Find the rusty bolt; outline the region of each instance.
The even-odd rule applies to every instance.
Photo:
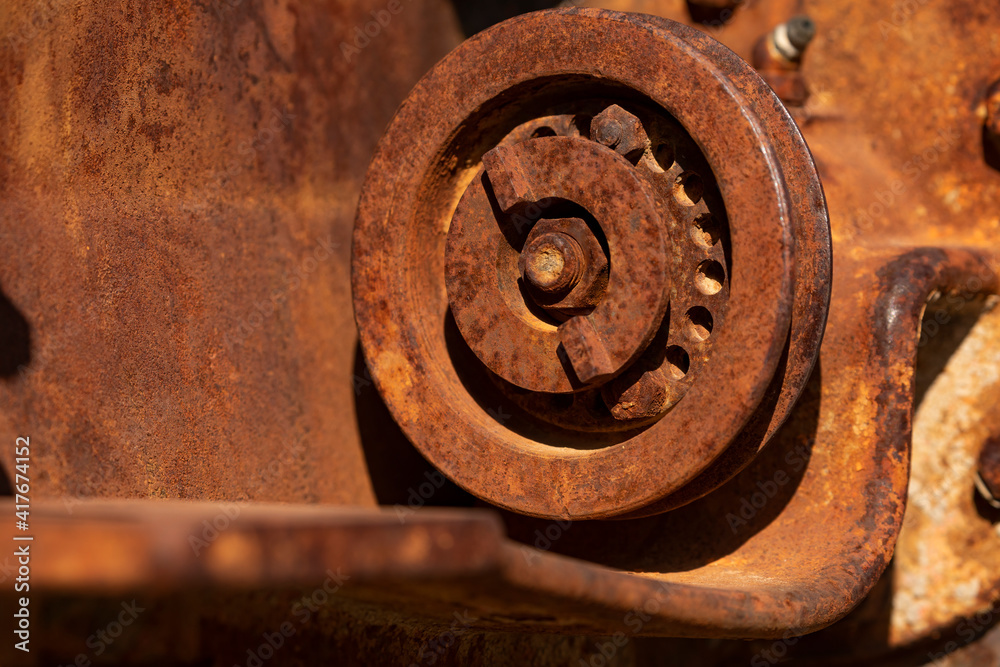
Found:
[[[589,317],[581,315],[570,319],[560,325],[559,330],[560,341],[566,357],[578,379],[585,384],[600,382],[611,376],[616,369],[606,349],[601,335],[594,327]]]
[[[815,35],[815,23],[807,16],[801,15],[792,18],[787,22],[776,27],[771,34],[771,38],[776,49],[783,56],[790,61],[799,60],[807,47]]]
[[[978,464],[978,474],[976,486],[987,501],[996,507],[1000,507],[1000,437],[991,437],[985,443],[980,453]]]
[[[580,314],[586,314],[596,307],[605,294],[608,277],[608,260],[600,243],[585,221],[579,218],[541,219],[532,229],[527,238],[519,260],[519,268],[522,278],[530,286],[535,302],[555,318],[561,321]],[[537,262],[539,270],[552,267],[561,260],[569,274],[550,285],[554,277],[542,271],[533,276],[528,273],[529,264]],[[544,238],[559,243],[559,256],[537,257],[537,252],[546,246],[537,244],[538,240]]]
[[[612,105],[593,118],[591,126],[591,137],[596,141],[614,150],[634,163],[638,161],[649,145],[649,139],[639,118],[617,105]]]
[[[753,65],[782,101],[789,105],[798,106],[804,104],[808,96],[808,89],[800,70],[803,53],[815,34],[815,23],[807,16],[797,16],[784,23],[779,25],[760,39],[754,47],[752,58]]]
[[[525,247],[519,260],[522,276],[532,287],[547,294],[563,294],[577,284],[584,267],[585,260],[583,250],[572,236],[559,232],[552,232],[538,235]]]
[[[985,101],[986,107],[985,130],[990,140],[1000,149],[1000,79],[991,85],[987,92]]]

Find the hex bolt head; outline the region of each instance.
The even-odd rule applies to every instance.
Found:
[[[591,125],[591,138],[600,143],[611,148],[635,164],[640,158],[650,144],[648,137],[639,118],[617,105],[612,105],[593,118]]]
[[[596,121],[594,124],[593,138],[600,143],[611,148],[615,148],[621,142],[623,129],[620,122],[612,118],[607,117]]]
[[[555,319],[561,322],[578,315],[588,313],[596,307],[605,295],[609,275],[607,256],[597,236],[582,218],[543,218],[534,224],[525,241],[518,259],[518,270],[523,284],[527,287],[526,296]],[[563,264],[557,280],[554,274],[559,262]],[[550,243],[536,245],[536,241],[545,238]],[[543,257],[537,255],[548,247]]]
[[[549,295],[565,293],[576,285],[584,268],[585,261],[583,250],[574,238],[561,232],[550,232],[539,236],[531,240],[523,250],[519,262],[522,276],[527,283],[535,289]]]
[[[979,456],[976,486],[987,501],[996,507],[1000,507],[1000,437],[992,437],[987,440],[982,449]]]

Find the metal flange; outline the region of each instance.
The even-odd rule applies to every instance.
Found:
[[[749,461],[773,430],[756,428],[782,422],[814,363],[828,302],[829,234],[821,189],[804,142],[766,85],[744,62],[702,34],[668,21],[598,10],[550,10],[511,20],[471,38],[427,75],[401,108],[379,146],[362,193],[355,230],[353,278],[357,322],[371,374],[401,428],[428,459],[462,487],[493,503],[528,515],[579,519],[641,514],[670,508],[672,494],[689,488],[703,494],[725,479],[697,477],[718,459],[729,476]],[[590,265],[583,252],[555,237],[538,247],[525,243],[535,225],[583,219],[607,252],[607,284],[569,312],[555,308],[545,289],[567,289]],[[807,258],[796,257],[796,236],[804,239]],[[720,457],[734,441],[742,445],[731,457]]]

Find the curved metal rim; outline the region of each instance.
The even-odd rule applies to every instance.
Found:
[[[655,502],[681,487],[713,461],[746,424],[767,388],[782,352],[791,316],[793,242],[783,176],[767,135],[747,102],[725,74],[686,41],[693,31],[675,24],[656,29],[627,14],[592,10],[551,10],[521,17],[479,34],[447,57],[420,83],[394,119],[374,158],[357,216],[353,273],[356,311],[362,342],[376,382],[399,424],[432,463],[470,492],[515,511],[542,517],[599,518],[625,513]],[[406,303],[385,300],[386,285],[397,298],[406,292],[394,267],[404,264],[406,243],[385,244],[384,235],[408,230],[436,159],[466,119],[516,84],[559,75],[592,77],[627,84],[667,109],[685,126],[705,152],[731,214],[734,254],[730,321],[744,324],[721,332],[706,373],[717,381],[692,388],[686,400],[656,425],[622,444],[591,452],[545,447],[502,428],[466,397],[452,369],[435,368],[432,351],[421,350],[420,324],[413,322]],[[533,53],[529,62],[518,60],[520,31],[532,34]],[[629,52],[645,54],[639,63],[616,47],[625,41],[633,45]],[[454,70],[490,73],[472,81],[455,75]],[[726,142],[707,140],[709,132],[726,132]],[[718,395],[740,397],[721,407]],[[666,78],[683,61],[683,76]],[[393,163],[405,154],[410,171]],[[725,159],[734,152],[743,158],[738,165]],[[395,182],[403,172],[414,175],[402,184]],[[742,255],[751,245],[756,251],[752,260]],[[458,110],[446,106],[456,100],[463,102]]]
[[[725,60],[733,71],[742,71],[742,75],[731,79],[744,94],[757,96],[754,107],[764,120],[785,171],[787,189],[792,194],[793,234],[796,240],[796,274],[792,321],[789,337],[787,359],[780,378],[776,378],[764,401],[773,403],[773,409],[766,414],[755,416],[730,448],[689,484],[659,502],[625,518],[648,516],[680,507],[713,491],[744,469],[789,417],[818,360],[827,322],[832,292],[833,256],[830,224],[824,191],[811,153],[798,127],[786,108],[772,91],[753,86],[758,75],[752,67],[723,45],[712,39],[698,39],[693,42],[706,56]],[[666,28],[670,22],[658,16],[639,15],[651,27]]]

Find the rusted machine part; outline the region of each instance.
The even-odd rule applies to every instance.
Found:
[[[803,54],[815,35],[816,26],[808,16],[800,15],[780,24],[761,38],[753,50],[752,64],[784,103],[799,106],[805,103],[809,93],[805,80],[800,70]]]
[[[751,68],[726,49],[690,29],[653,17],[588,10],[553,10],[514,19],[466,42],[426,76],[394,119],[369,170],[356,222],[353,273],[356,315],[372,377],[403,430],[431,462],[463,487],[495,504],[539,517],[592,518],[656,512],[706,494],[748,463],[786,417],[813,364],[824,323],[829,285],[829,237],[822,191],[803,140],[781,105]],[[609,267],[607,286],[590,312],[555,314],[522,277],[525,242],[535,221],[583,218],[603,246]],[[465,72],[492,72],[470,89]],[[510,417],[496,419],[485,407],[497,402]],[[537,48],[528,55],[520,46],[529,34]],[[392,167],[398,155],[407,155],[408,170]],[[687,486],[715,460],[715,469]]]
[[[595,103],[593,114],[577,113],[542,117],[520,125],[501,141],[502,145],[544,137],[588,137],[613,150],[635,166],[647,192],[677,219],[693,220],[691,227],[675,227],[671,311],[686,315],[672,328],[662,325],[646,351],[628,369],[599,387],[577,389],[575,396],[554,396],[540,400],[520,387],[491,376],[506,400],[540,420],[574,431],[622,431],[636,428],[638,422],[659,417],[683,397],[711,348],[713,327],[723,325],[728,304],[728,286],[725,276],[729,239],[726,216],[713,180],[703,180],[698,174],[710,172],[692,138],[675,124],[644,114],[655,144],[640,119],[620,106]],[[591,261],[595,282],[576,287],[563,301],[554,303],[529,287],[526,302],[562,320],[591,312],[605,293],[607,257],[602,254]],[[545,199],[543,205],[513,216],[514,229],[525,228],[543,213],[556,216],[559,206],[556,199]],[[552,225],[552,219],[541,219],[532,226],[528,238]],[[579,242],[593,246],[594,232],[578,236]],[[607,243],[596,221],[588,214],[595,229]],[[637,275],[636,267],[628,267],[632,276]],[[668,344],[669,337],[683,345]],[[517,303],[517,295],[507,301]]]
[[[629,636],[793,637],[831,624],[864,598],[886,566],[903,519],[909,461],[909,431],[914,385],[913,362],[919,341],[921,316],[929,293],[964,294],[975,277],[980,291],[996,292],[995,259],[972,251],[919,248],[876,251],[840,257],[834,305],[844,324],[830,331],[819,367],[794,419],[748,471],[711,494],[673,512],[634,521],[519,524],[528,518],[507,520],[515,542],[506,538],[493,516],[473,511],[425,511],[399,522],[398,513],[316,507],[142,503],[80,503],[69,514],[62,504],[36,508],[39,552],[33,576],[43,605],[50,596],[97,589],[123,594],[152,587],[161,595],[179,595],[197,581],[199,588],[224,587],[230,596],[242,590],[316,589],[334,572],[346,580],[336,594],[347,600],[383,604],[431,618],[452,619],[457,610],[469,619],[468,631],[509,630],[513,621],[521,631],[604,634],[623,625]],[[855,503],[833,503],[828,498],[830,490],[851,484],[866,490]],[[191,535],[203,538],[206,523],[227,517],[198,553],[191,549]],[[536,548],[525,545],[522,530],[536,530],[551,541]],[[99,550],[60,548],[81,542],[84,533]],[[128,554],[127,563],[108,560],[107,553]],[[623,620],[637,610],[643,612],[638,625]],[[873,427],[856,431],[859,418]]]
[[[952,290],[932,291],[923,318],[917,349],[910,471],[904,519],[890,565],[871,594],[855,611],[835,626],[797,642],[789,657],[803,659],[822,657],[832,664],[924,664],[956,666],[996,663],[996,641],[996,597],[1000,587],[1000,537],[996,528],[1000,515],[976,490],[977,461],[988,467],[990,441],[1000,429],[1000,416],[995,409],[1000,390],[1000,298],[980,295],[995,291],[996,254],[960,278],[951,280]],[[993,637],[980,639],[988,631]]]
[[[575,625],[557,631],[606,633],[618,629],[635,604],[660,606],[662,589],[648,588],[649,578],[670,580],[669,597],[676,602],[641,631],[656,634],[786,637],[823,626],[865,595],[891,553],[905,495],[905,436],[910,423],[907,373],[915,352],[910,343],[925,289],[934,292],[932,284],[958,291],[990,274],[984,260],[931,248],[908,254],[897,250],[874,253],[862,247],[891,233],[895,241],[940,244],[942,239],[983,247],[997,244],[994,220],[999,194],[993,174],[985,169],[981,146],[984,116],[978,116],[983,88],[996,78],[995,17],[983,3],[930,0],[920,3],[916,14],[897,20],[896,8],[890,13],[883,4],[861,2],[844,11],[844,4],[825,1],[810,3],[809,11],[829,33],[818,41],[805,65],[814,94],[805,106],[796,111],[822,168],[840,247],[834,324],[819,365],[795,417],[750,468],[711,495],[660,517],[622,523],[621,533],[609,533],[609,526],[593,523],[596,532],[588,534],[588,523],[555,524],[560,538],[550,546],[542,541],[552,524],[519,523],[523,518],[509,519],[509,530],[518,540],[647,574],[642,578],[500,542],[498,530],[487,519],[485,526],[476,519],[455,522],[454,545],[473,546],[461,540],[462,531],[470,531],[488,547],[487,554],[503,551],[510,560],[509,571],[488,591],[505,602],[482,604],[493,611],[483,622],[508,632],[511,628],[553,630],[553,620],[545,615],[544,608]],[[50,327],[31,328],[34,349],[41,353],[20,380],[5,387],[14,416],[5,413],[8,431],[15,433],[18,420],[33,419],[39,403],[53,408],[52,421],[45,434],[67,454],[66,461],[48,456],[42,465],[62,472],[63,478],[45,481],[52,493],[79,489],[70,476],[78,470],[109,472],[100,479],[87,478],[87,493],[172,494],[224,493],[242,489],[243,471],[254,468],[254,462],[286,459],[276,458],[283,451],[279,445],[264,451],[247,448],[232,470],[218,467],[218,459],[229,465],[231,451],[224,451],[222,459],[207,456],[201,442],[215,442],[211,437],[218,432],[231,433],[230,422],[252,424],[231,437],[245,439],[245,433],[287,433],[289,423],[306,432],[343,421],[341,413],[327,404],[331,394],[339,401],[349,402],[350,396],[326,391],[332,385],[323,385],[327,370],[317,359],[329,358],[322,352],[304,356],[316,371],[303,371],[302,385],[317,387],[304,393],[303,403],[320,402],[326,407],[318,411],[312,406],[303,418],[274,422],[264,404],[239,393],[242,382],[234,369],[246,370],[249,358],[236,355],[221,362],[224,373],[210,367],[212,377],[204,386],[211,389],[211,381],[227,407],[232,404],[242,411],[231,419],[206,419],[193,435],[188,432],[194,418],[205,417],[205,405],[211,405],[199,391],[187,396],[171,383],[169,360],[156,357],[152,366],[144,363],[150,349],[159,349],[167,338],[153,335],[155,346],[134,336],[130,317],[135,312],[134,299],[128,308],[115,308],[110,295],[131,294],[124,280],[114,281],[108,290],[83,289],[83,298],[104,305],[100,336],[84,328],[69,328],[61,338]],[[17,110],[25,104],[2,105],[15,122],[3,142],[4,153],[16,156],[4,194],[21,215],[7,232],[26,252],[8,262],[2,284],[14,303],[32,324],[46,321],[50,308],[62,321],[73,322],[79,300],[67,285],[86,284],[90,273],[63,274],[47,279],[44,255],[52,246],[67,256],[85,246],[92,254],[86,259],[105,263],[94,273],[93,284],[108,276],[106,266],[117,253],[133,262],[126,270],[111,263],[112,275],[132,275],[151,255],[131,251],[130,237],[109,239],[98,232],[85,235],[85,245],[41,243],[35,248],[31,235],[42,229],[44,239],[51,237],[51,230],[27,213],[55,220],[65,211],[44,208],[52,200],[43,198],[23,198],[36,192],[73,192],[66,184],[46,176],[30,166],[30,147],[44,133],[25,119],[44,119],[56,114]],[[942,603],[930,612],[899,620],[893,616],[891,631],[869,617],[862,619],[882,636],[882,649],[916,645],[941,631],[968,642],[970,628],[979,628],[976,612],[994,613],[993,598],[996,589],[988,577],[960,579],[956,588],[950,566],[957,561],[941,560],[947,567],[913,580],[907,575],[883,583],[895,589],[885,599],[905,616],[908,606],[897,603],[923,594],[922,608]],[[232,534],[239,539],[223,541],[219,561],[227,561],[226,550],[260,567],[240,585],[254,580],[257,584],[269,577],[310,587],[322,584],[321,567],[334,563],[339,541],[353,546],[363,543],[359,535],[381,535],[369,548],[391,550],[407,542],[403,527],[387,526],[383,516],[377,531],[356,518],[336,529],[333,521],[315,522],[311,544],[323,542],[329,550],[320,548],[287,560],[289,551],[266,550],[291,540],[277,539],[273,524],[263,532],[267,537],[253,536],[262,523],[253,520],[253,529]],[[52,18],[52,31],[74,36],[64,43],[53,43],[49,49],[32,49],[33,58],[16,61],[0,91],[8,92],[23,84],[27,90],[38,90],[40,79],[52,77],[54,86],[45,99],[59,99],[63,78],[58,73],[74,66],[65,59],[47,60],[54,53],[70,53],[75,46],[88,56],[78,74],[92,70],[91,53],[129,42],[128,31],[113,27],[106,34],[82,21],[78,31],[73,24],[81,14],[68,12]],[[154,568],[132,579],[132,583],[161,583],[164,540],[155,536],[172,521],[158,514],[150,525],[151,507],[135,507],[136,521],[122,521],[120,516],[107,527],[104,518],[88,514],[82,507],[77,515],[75,528],[100,537],[94,540],[103,549],[92,564],[106,565],[109,544],[116,552],[132,556],[143,539],[154,556]],[[282,472],[283,488],[273,490],[285,497],[371,503],[371,494],[363,483],[357,486],[359,460],[349,449],[310,447],[322,485],[298,484],[309,477],[301,472],[301,465],[286,480]],[[259,51],[244,49],[255,40],[245,38],[248,24],[261,44],[272,44],[280,54],[287,42],[268,41],[270,31],[287,36],[280,28],[288,24],[263,9],[259,16],[247,2],[231,21],[219,21],[222,32],[242,35],[232,40],[250,59],[222,57],[229,71],[247,72],[251,81],[270,70],[255,59]],[[482,600],[483,580],[466,568],[457,586],[443,585],[441,579],[407,588],[411,606],[402,607],[420,614],[432,613],[451,621],[456,610],[468,609],[467,600]],[[365,147],[353,147],[355,137],[373,141],[369,106],[364,114],[329,114],[332,118],[277,159],[281,164],[299,164],[292,157],[312,146],[318,153],[340,155],[343,145],[323,138],[343,136],[352,156],[363,156]],[[745,3],[734,22],[723,30],[720,23],[706,28],[748,59],[757,36],[794,11],[792,2]],[[144,148],[143,139],[129,135],[125,153],[130,151],[141,159],[120,171],[99,167],[121,153],[121,147],[101,136],[91,139],[95,149],[77,152],[84,144],[69,144],[69,157],[98,169],[102,184],[145,182],[142,161],[161,153]],[[183,404],[184,418],[149,430],[148,439],[169,442],[171,452],[145,450],[132,460],[115,446],[118,434],[138,433],[149,426],[149,418],[136,406],[149,405],[150,386],[168,388],[160,404]],[[196,518],[189,516],[183,530],[171,533],[180,571],[198,572],[194,577],[167,578],[169,589],[197,584],[198,587],[216,575],[230,587],[235,579],[225,567],[205,575],[201,561],[193,561],[189,545],[182,544],[192,525],[210,517],[216,508],[206,508]],[[316,305],[328,296],[322,289],[319,298],[310,290],[295,309],[297,322],[310,321],[310,326],[293,326],[298,344],[324,348],[307,334],[319,320],[326,337],[330,331],[342,331],[332,313],[339,308]],[[254,217],[254,210],[240,208],[241,230],[262,229],[272,222],[294,228],[290,236],[298,240],[301,229],[293,223],[301,211],[313,211],[315,193],[306,187],[292,212],[279,208],[266,220]],[[905,526],[896,548],[897,563],[907,559],[914,569],[928,570],[926,563],[914,557],[928,552],[926,538],[940,539],[941,533]],[[230,192],[237,199],[260,196],[260,180],[288,172],[263,158]],[[164,247],[176,248],[177,238],[187,241],[206,232],[201,218],[190,220],[197,227],[196,234],[175,226],[185,216],[163,213],[164,231],[178,230],[179,237],[141,237],[135,246],[144,248],[150,239]],[[258,365],[251,359],[252,376],[268,378],[274,368],[281,377],[282,361],[295,365],[287,356],[271,360],[287,339],[285,330],[260,346],[270,365]],[[68,534],[64,524],[48,532],[49,544],[68,544],[47,554],[60,561],[59,567],[81,565],[71,557],[79,553],[80,539],[57,542]],[[204,106],[186,114],[199,120],[174,131],[185,136],[209,137],[212,144],[240,138],[224,133],[221,140],[211,123],[204,125]],[[971,494],[963,494],[960,528],[975,528],[976,548],[992,547],[984,537],[984,517],[966,513]],[[311,62],[314,55],[336,46],[319,39],[296,47],[292,73],[299,74],[298,67]],[[723,460],[738,451],[749,461],[766,438],[755,439],[751,447],[731,446],[696,480],[670,497],[683,495]],[[800,386],[786,375],[768,389],[778,405],[791,405]],[[78,402],[58,413],[66,398],[79,395],[63,391],[61,387],[78,385],[83,377],[102,377]],[[67,357],[86,359],[93,350],[100,356],[94,367],[100,366],[104,375],[51,363]],[[364,54],[379,54],[380,65],[386,59],[409,64],[413,53],[406,48],[401,53],[381,43],[371,46]],[[322,26],[327,13],[305,4],[296,5],[300,27],[311,24]],[[116,395],[129,405],[109,421],[104,411],[108,387],[122,386]],[[68,105],[78,111],[102,100],[100,80]],[[560,136],[580,136],[580,127],[568,121],[566,113],[550,118],[553,131]],[[367,600],[396,600],[370,590],[387,588],[397,592],[399,569],[383,560],[384,573],[393,572],[394,585],[373,586],[364,595]],[[267,278],[258,269],[276,258],[255,253],[240,280]],[[275,605],[275,595],[250,596],[243,612],[255,615]],[[785,419],[780,407],[770,419],[758,412],[753,423],[760,433],[768,433]],[[961,531],[947,533],[955,548],[949,556],[962,556],[970,535]],[[161,26],[160,19],[134,14],[132,33]],[[347,81],[370,82],[381,69],[376,67],[353,70]],[[799,306],[793,311],[792,333],[816,330],[810,326],[796,328],[796,312],[815,318],[820,309]],[[165,143],[169,155],[188,166],[204,158],[200,153],[192,157]],[[445,563],[457,568],[463,556],[495,572],[493,560],[476,560],[474,549]],[[580,618],[581,607],[610,604],[611,611],[595,617]],[[262,240],[273,244],[273,237],[240,236],[238,247],[257,248]],[[243,86],[227,87],[217,106],[228,108],[226,95],[245,100]],[[181,191],[196,190],[205,175],[196,171],[181,183]],[[223,312],[232,300],[230,294],[206,302],[207,309]],[[336,66],[330,69],[336,75],[315,88],[323,90],[345,85]],[[528,121],[529,133],[550,136],[541,117]],[[182,275],[198,274],[188,256],[178,251]],[[205,26],[181,22],[191,35],[217,35]],[[858,653],[856,634],[838,642],[840,649]],[[376,5],[357,9],[344,19],[362,21]],[[844,497],[843,489],[864,488],[864,501]],[[190,596],[173,608],[182,610],[179,618],[191,618]],[[794,642],[796,648],[808,645],[809,639],[777,640],[783,651]],[[336,430],[335,442],[351,444],[350,428]],[[75,570],[82,591],[95,570]],[[135,81],[135,71],[117,71],[112,81]],[[898,176],[905,198],[892,186],[895,205],[890,204],[889,185]],[[266,395],[272,409],[276,396],[286,396],[284,384]],[[204,474],[191,474],[191,461],[207,461]],[[347,183],[335,178],[335,190],[354,192],[353,180]],[[649,7],[649,2],[614,1],[616,7]],[[174,79],[171,76],[145,82],[159,90]],[[115,574],[121,576],[133,562],[125,558],[118,560]],[[299,76],[294,77],[298,92],[315,90]],[[94,206],[80,206],[84,220],[87,215],[104,215]],[[392,168],[408,165],[409,156],[400,152]],[[277,255],[294,256],[296,245],[291,241]],[[174,297],[176,290],[161,290],[154,281],[152,293]],[[321,93],[305,95],[321,107],[327,98]],[[335,461],[339,474],[331,476],[322,461]],[[131,204],[147,205],[144,196],[158,193],[144,190]],[[438,35],[436,30],[407,30],[407,35]],[[333,219],[343,222],[347,207],[337,206]],[[843,63],[857,63],[857,53],[868,54],[859,67],[844,67]],[[151,116],[161,108],[140,96]],[[495,412],[503,420],[508,403],[498,402]],[[48,590],[53,591],[71,585],[67,576]],[[342,130],[343,123],[364,117],[364,123]],[[47,565],[41,565],[40,580],[51,581]],[[387,119],[393,102],[377,104]],[[772,98],[757,98],[763,115]],[[330,635],[320,630],[317,646],[329,642]],[[540,596],[548,605],[552,596],[560,602],[552,606],[535,605]],[[169,160],[154,165],[169,176]],[[446,225],[433,230],[433,238],[443,238]],[[807,303],[817,292],[795,293]],[[74,229],[77,218],[67,215],[66,229]],[[313,219],[315,227],[326,229],[330,221]],[[86,243],[105,242],[97,254]],[[838,636],[836,634],[818,633],[817,642]],[[783,110],[772,112],[772,120],[788,117]],[[311,175],[308,182],[324,181],[323,173]],[[205,334],[206,329],[193,329],[191,340]],[[541,569],[514,565],[518,558]],[[681,5],[666,7],[683,18]],[[681,551],[667,541],[688,542]],[[403,381],[422,382],[426,378],[403,376]],[[73,212],[81,200],[70,202],[65,210]],[[128,106],[127,95],[111,101]],[[808,356],[790,345],[790,355]],[[983,574],[983,563],[973,564],[977,575]],[[316,165],[328,165],[328,158],[311,160]],[[61,353],[65,340],[79,339]],[[995,289],[990,277],[980,288]],[[420,566],[408,571],[407,576],[421,574]],[[930,160],[920,151],[934,147]],[[915,96],[923,101],[920,106],[907,102]],[[856,655],[845,658],[850,664],[859,664]],[[207,249],[219,239],[211,237],[205,243]],[[201,294],[200,290],[182,291],[181,295]],[[758,496],[771,499],[755,507]],[[784,611],[772,611],[771,605],[784,605]],[[152,306],[138,311],[148,318]],[[91,46],[85,40],[94,34],[98,37]],[[817,345],[818,337],[801,334]],[[124,212],[131,214],[136,209],[129,203]],[[509,394],[498,394],[501,400],[513,400]],[[392,44],[406,46],[405,40],[392,40]],[[336,54],[323,57],[336,64]],[[230,219],[224,205],[220,217]],[[34,295],[50,298],[35,303]],[[100,426],[91,415],[101,415]],[[114,191],[126,203],[125,193]],[[135,532],[145,532],[145,538],[137,538]],[[748,582],[748,573],[760,576]],[[93,194],[106,200],[106,192]],[[257,422],[247,416],[261,414]],[[140,283],[149,285],[146,273]],[[175,448],[171,433],[181,445]],[[246,660],[244,652],[234,662]],[[734,529],[729,516],[737,517]],[[308,51],[309,57],[302,56],[300,50]]]
[[[827,623],[846,613],[868,593],[888,563],[905,511],[914,387],[914,361],[920,340],[921,320],[928,294],[965,299],[971,293],[995,293],[997,257],[963,249],[916,248],[857,251],[838,257],[833,308],[839,324],[828,331],[817,373],[790,423],[747,470],[711,494],[680,509],[641,521],[576,523],[551,544],[553,550],[627,571],[663,573],[674,568],[686,574],[656,575],[743,590],[739,577],[752,574],[773,582],[786,581],[789,598],[808,601],[809,614],[827,614]],[[507,527],[517,539],[537,545],[548,526],[509,514]],[[864,489],[849,503],[829,500],[834,489]],[[804,582],[793,593],[794,581]],[[857,430],[859,422],[870,426]]]
[[[637,357],[656,334],[667,306],[665,229],[655,209],[653,195],[625,161],[593,142],[575,138],[547,137],[495,148],[483,156],[485,171],[476,176],[456,210],[449,232],[445,271],[451,312],[466,342],[491,371],[526,390],[541,392],[569,392],[576,387],[606,381]],[[520,259],[527,261],[527,239],[536,229],[527,219],[531,206],[560,218],[552,208],[570,201],[600,221],[601,245],[592,229],[576,231],[580,270],[595,273],[582,287],[596,304],[560,323],[529,311],[567,305],[530,294],[532,287],[518,281]],[[615,263],[609,277],[603,279],[610,257]],[[592,249],[585,258],[582,246]]]
[[[1000,156],[984,130],[987,92],[1000,70],[1000,52],[995,38],[1000,20],[995,8],[976,3],[939,0],[889,7],[875,3],[773,1],[745,3],[728,24],[698,22],[681,7],[662,3],[668,16],[696,24],[749,60],[760,35],[795,13],[806,11],[820,28],[801,67],[813,93],[803,106],[792,108],[819,166],[830,209],[834,242],[843,252],[890,238],[895,242],[919,245],[958,244],[991,249],[1000,245],[996,211],[1000,209]],[[914,563],[915,577],[887,573],[885,604],[880,613],[868,610],[841,632],[834,628],[814,637],[822,656],[834,647],[848,664],[857,664],[862,634],[872,638],[872,662],[883,664],[885,652],[912,651],[925,658],[968,644],[971,629],[983,629],[982,618],[997,617],[987,582],[976,596],[967,593],[980,585],[967,575],[977,557],[984,519],[971,507],[974,466],[969,466],[961,501],[952,506],[963,518],[959,524],[971,532],[922,530],[897,543],[896,559]],[[945,533],[954,552],[930,567],[925,557],[950,551],[927,547]],[[616,0],[601,4],[615,9],[649,11],[649,4],[638,0]],[[966,544],[976,545],[963,567],[954,567]],[[934,470],[939,470],[948,459],[942,452]],[[943,659],[935,664],[966,664]],[[795,646],[813,645],[809,637]]]
[[[982,447],[978,461],[976,477],[977,487],[984,499],[996,508],[1000,508],[1000,438],[993,436],[988,439]]]

